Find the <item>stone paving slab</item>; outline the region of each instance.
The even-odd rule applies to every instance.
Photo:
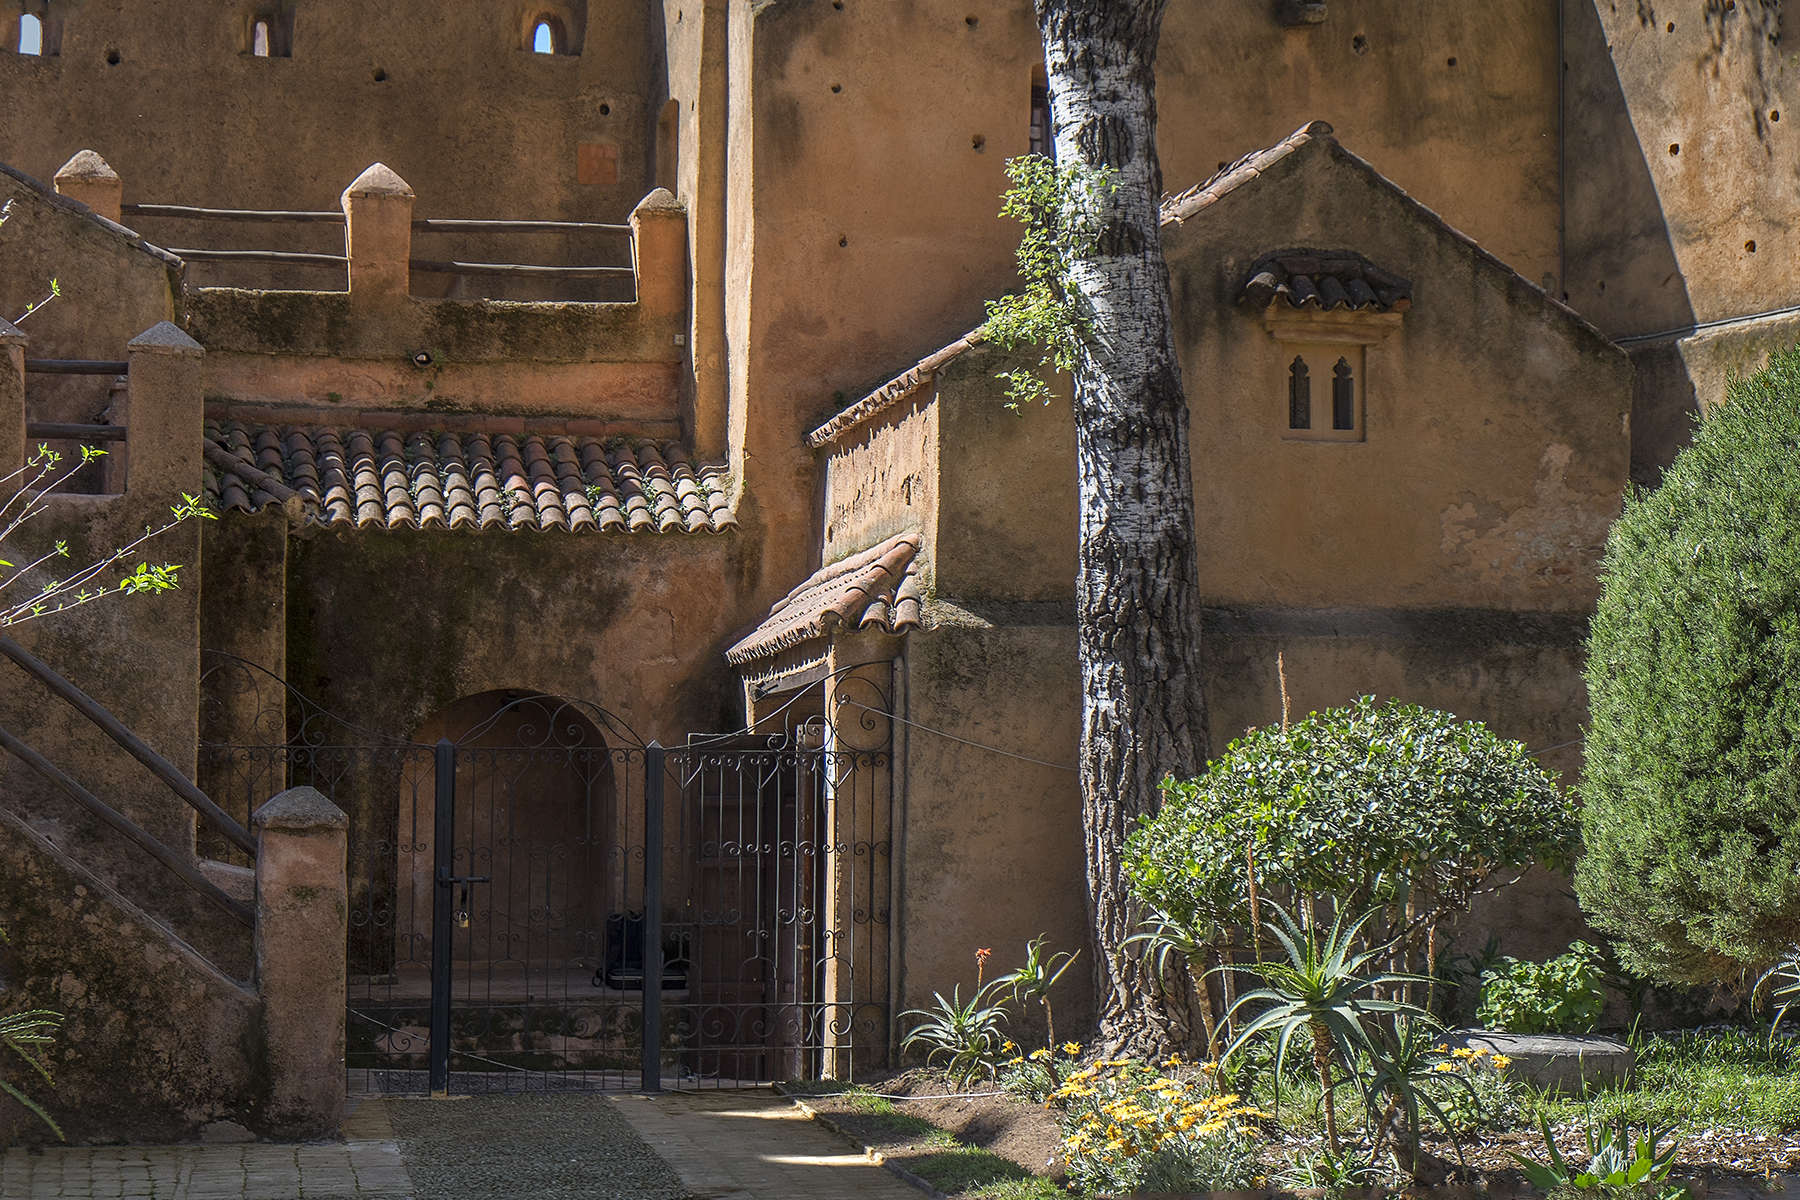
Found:
[[[0,1153],[0,1196],[7,1200],[313,1200],[414,1200],[415,1191],[408,1177],[383,1104],[359,1104],[346,1119],[344,1141],[290,1144],[260,1143],[147,1147],[46,1147],[39,1151],[15,1147]]]
[[[4,1200],[503,1200],[839,1200],[917,1200],[920,1194],[813,1122],[787,1100],[764,1089],[660,1096],[489,1096],[450,1100],[375,1098],[356,1103],[346,1119],[343,1142],[13,1149],[0,1152],[0,1197]]]
[[[690,1194],[698,1200],[917,1200],[921,1195],[865,1155],[849,1150],[841,1139],[813,1122],[789,1101],[766,1090],[665,1095],[654,1098],[625,1095],[611,1097],[611,1102],[645,1141],[673,1167]]]

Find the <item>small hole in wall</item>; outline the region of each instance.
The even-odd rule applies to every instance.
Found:
[[[965,18],[966,25],[970,28],[976,28],[979,23],[979,18],[974,15],[970,15]]]
[[[1668,153],[1672,156],[1677,156],[1680,152],[1680,147],[1679,143],[1671,143],[1668,148]]]
[[[1778,123],[1780,120],[1780,114],[1779,110],[1771,110],[1769,114],[1769,119],[1771,123]]]
[[[1666,32],[1672,33],[1675,29],[1675,22],[1669,22],[1666,26]]]
[[[830,86],[830,91],[834,94],[839,94],[842,90],[842,84],[835,83]]]
[[[605,103],[601,103],[598,108],[599,115],[604,116],[610,115],[610,105]]]
[[[1228,166],[1228,162],[1224,160],[1220,160],[1217,165],[1217,170],[1223,171]]]
[[[1603,294],[1606,289],[1606,284],[1604,280],[1598,281],[1597,290],[1598,292]]]
[[[119,50],[115,48],[110,48],[106,51],[105,60],[108,65],[118,65],[121,61],[121,54]]]
[[[385,82],[388,78],[387,72],[382,68],[376,68],[372,74],[372,79],[376,82]]]
[[[846,248],[848,244],[847,236],[839,236],[838,245],[841,248]]]
[[[1364,34],[1359,32],[1353,35],[1351,41],[1351,45],[1354,52],[1359,55],[1366,54],[1368,50],[1368,40]]]
[[[832,7],[836,10],[842,11],[844,7],[844,0],[833,0]]]
[[[1447,59],[1447,66],[1454,69],[1458,64],[1458,60],[1456,56],[1452,56]]]
[[[972,138],[971,144],[973,150],[979,153],[985,151],[985,136],[978,134]]]
[[[1745,241],[1744,248],[1747,253],[1755,253],[1757,249],[1757,245],[1754,239]]]

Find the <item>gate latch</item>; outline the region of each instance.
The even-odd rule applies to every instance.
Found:
[[[441,881],[446,884],[461,884],[458,901],[453,914],[456,928],[467,930],[470,926],[470,894],[469,885],[477,883],[491,883],[491,876],[448,876]]]

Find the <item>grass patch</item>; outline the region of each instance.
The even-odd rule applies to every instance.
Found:
[[[1629,1121],[1690,1129],[1720,1127],[1766,1134],[1786,1133],[1800,1128],[1800,1051],[1790,1039],[1751,1031],[1729,1030],[1658,1035],[1632,1039],[1638,1056],[1635,1077],[1630,1085],[1608,1087],[1585,1099],[1544,1095],[1537,1107],[1552,1123],[1612,1120],[1622,1115]]]
[[[1034,1175],[1017,1164],[984,1150],[962,1144],[945,1134],[948,1145],[941,1151],[915,1156],[891,1155],[895,1161],[945,1194],[970,1200],[1037,1200],[1055,1197],[1066,1199],[1067,1193],[1049,1180]]]

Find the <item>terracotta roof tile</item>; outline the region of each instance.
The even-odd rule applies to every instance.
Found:
[[[1321,251],[1285,251],[1264,256],[1252,268],[1239,296],[1240,303],[1264,306],[1279,300],[1294,308],[1312,307],[1324,311],[1339,309],[1403,312],[1411,308],[1411,282],[1378,267],[1354,251]]]
[[[208,421],[204,436],[223,453],[207,452],[206,499],[216,511],[257,511],[282,504],[291,488],[312,520],[323,524],[388,529],[422,528],[711,533],[736,526],[721,465],[692,465],[679,445],[545,433],[528,434],[253,425],[235,421]]]
[[[899,634],[921,625],[924,591],[919,560],[920,534],[912,532],[895,536],[818,571],[773,607],[769,615],[753,630],[726,651],[727,661],[739,666],[771,656],[806,641],[826,636],[838,629],[871,630]]]

